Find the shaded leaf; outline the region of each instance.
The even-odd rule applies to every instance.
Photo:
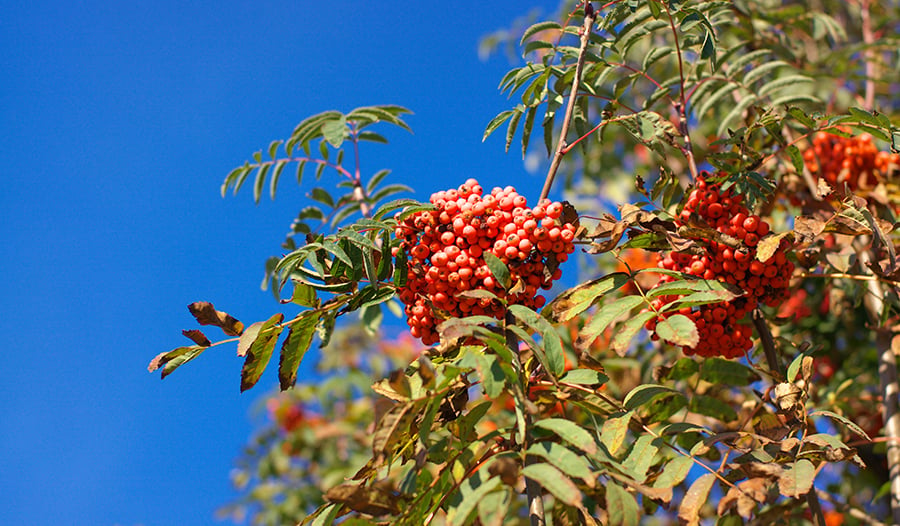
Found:
[[[606,486],[606,491],[607,509],[609,518],[608,523],[609,526],[637,526],[639,523],[640,511],[634,496],[623,488],[616,484],[611,483]]]
[[[324,496],[328,501],[342,504],[357,512],[375,516],[390,514],[395,514],[400,512],[398,497],[392,492],[386,484],[380,484],[376,483],[370,486],[365,486],[360,483],[345,483],[328,490]]]
[[[285,390],[293,386],[296,382],[298,368],[306,352],[310,347],[319,319],[318,314],[311,314],[304,317],[292,324],[289,332],[282,345],[278,373],[281,390]]]

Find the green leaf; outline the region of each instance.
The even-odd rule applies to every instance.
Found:
[[[260,166],[256,176],[254,187],[253,197],[255,203],[258,203],[260,199],[264,185],[266,176],[272,166],[271,164],[264,164]]]
[[[745,365],[738,362],[717,357],[704,359],[700,367],[700,378],[715,385],[740,386],[745,386],[760,379],[755,371]]]
[[[630,276],[623,272],[618,272],[587,282],[566,291],[553,300],[546,311],[551,312],[556,321],[567,322],[586,310],[600,297],[625,285],[630,280]]]
[[[560,382],[571,384],[579,385],[598,386],[606,383],[609,379],[606,375],[594,370],[580,368],[567,371],[564,376],[560,378]]]
[[[502,112],[493,118],[488,124],[485,130],[483,137],[483,142],[500,126],[510,118],[514,114],[513,110],[507,110]]]
[[[590,488],[594,486],[596,477],[593,472],[590,464],[586,457],[575,453],[568,448],[558,443],[546,441],[542,441],[532,445],[527,451],[528,455],[539,456],[564,473],[572,477],[581,478]]]
[[[573,506],[580,505],[582,500],[582,495],[575,484],[564,474],[550,464],[544,463],[538,463],[525,466],[521,473],[526,477],[536,482],[553,495],[561,502]]]
[[[506,376],[501,365],[498,361],[496,355],[479,352],[477,356],[479,374],[482,379],[482,386],[487,397],[493,399],[497,397],[502,393],[506,386]]]
[[[723,422],[730,422],[737,419],[737,413],[731,406],[721,400],[710,396],[695,394],[690,398],[689,405],[690,411],[717,419]]]
[[[688,456],[677,456],[665,464],[665,468],[660,474],[654,483],[654,487],[660,489],[673,488],[681,483],[685,480],[694,464],[694,460]]]
[[[280,325],[284,318],[283,313],[277,313],[261,325],[255,337],[246,352],[246,358],[241,373],[241,392],[248,390],[256,384],[268,364],[278,338],[284,327]],[[245,334],[250,332],[249,327]],[[244,340],[243,334],[240,341]]]
[[[635,481],[642,483],[646,480],[647,471],[652,464],[655,457],[659,449],[656,443],[658,439],[649,434],[645,434],[638,437],[632,447],[630,452],[622,464],[622,468],[631,474]]]
[[[276,189],[282,172],[285,167],[289,161],[287,160],[280,160],[275,163],[274,168],[270,182],[270,196],[274,201],[276,194]]]
[[[314,187],[310,193],[310,197],[314,200],[326,205],[332,208],[335,208],[335,202],[333,198],[327,191],[322,188],[318,187]]]
[[[508,152],[514,136],[519,121],[524,111],[524,107],[520,105],[513,110],[513,114],[511,115],[507,129],[505,147],[504,151]]]
[[[799,459],[793,466],[786,469],[779,475],[778,484],[780,493],[787,497],[797,498],[806,495],[812,488],[816,470],[814,465],[808,459]]]
[[[296,382],[298,368],[306,352],[310,348],[320,316],[316,313],[311,313],[292,324],[287,336],[282,345],[278,373],[281,390],[285,390],[293,386]]]
[[[646,303],[642,297],[634,295],[620,298],[606,304],[590,318],[588,322],[580,332],[576,344],[579,349],[585,349],[589,347],[597,337],[604,333],[609,326],[616,320],[624,316],[639,305]]]
[[[608,526],[636,526],[639,524],[640,512],[636,499],[632,494],[613,482],[606,486],[606,494],[607,508],[609,517],[608,522]]]
[[[872,440],[865,431],[855,423],[843,416],[830,411],[818,410],[810,413],[810,417],[817,416],[825,416],[841,423],[858,435],[864,438],[868,441]]]
[[[322,133],[325,140],[335,148],[339,148],[348,134],[347,124],[347,120],[345,116],[342,116],[338,119],[325,122],[322,126]]]
[[[659,322],[656,327],[656,333],[662,339],[677,345],[689,347],[695,347],[699,342],[699,333],[693,321],[685,316],[680,314],[676,314]]]
[[[628,393],[623,402],[623,404],[627,409],[631,410],[639,408],[662,396],[674,396],[684,398],[684,395],[680,392],[671,388],[660,385],[650,384],[644,384],[638,386]]]
[[[485,251],[483,255],[485,262],[492,274],[503,288],[508,290],[510,286],[510,273],[508,267],[496,256],[493,253]]]
[[[205,346],[195,345],[182,347],[163,353],[154,358],[148,367],[148,372],[153,372],[162,366],[161,378],[164,378],[173,372],[178,367],[190,361],[198,356],[208,347]]]
[[[537,421],[533,424],[537,427],[551,431],[573,446],[589,454],[594,454],[597,450],[597,446],[593,437],[588,431],[571,421],[559,418],[550,418]]]
[[[657,316],[655,312],[649,311],[644,311],[629,319],[619,327],[611,343],[611,348],[622,357],[625,354],[630,346],[631,341],[638,332],[643,328],[647,321]]]
[[[526,29],[521,38],[519,45],[523,46],[528,38],[542,31],[555,30],[562,29],[562,26],[558,23],[554,21],[544,21],[535,24]]]
[[[315,289],[312,287],[303,283],[298,282],[294,282],[291,302],[301,306],[313,308],[318,307],[318,300]]]
[[[484,496],[498,488],[501,484],[501,480],[497,476],[482,482],[478,476],[470,476],[460,487],[460,491],[462,498],[460,502],[457,506],[450,508],[447,514],[447,522],[448,526],[461,526],[469,523],[468,519]]]
[[[721,301],[729,301],[739,296],[729,289],[729,285],[716,280],[690,279],[686,279],[664,283],[657,286],[647,292],[647,296],[651,298],[667,295],[687,295],[697,292],[715,291],[724,293]]]
[[[626,437],[631,419],[634,413],[632,410],[620,416],[608,418],[602,425],[600,437],[601,443],[606,447],[610,454],[616,455],[619,449],[623,444]]]

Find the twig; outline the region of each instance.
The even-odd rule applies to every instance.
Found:
[[[762,312],[757,308],[752,313],[752,320],[757,332],[760,336],[761,342],[769,368],[775,378],[784,378],[785,373],[781,364],[778,359],[776,351],[774,339]]]
[[[546,522],[542,494],[542,489],[539,483],[531,478],[525,477],[526,491],[530,521],[532,526],[545,526]],[[519,357],[519,342],[517,336],[507,328],[505,332],[507,346],[514,357],[514,365],[519,375],[520,382],[527,382],[523,366]],[[531,414],[526,410],[522,410],[525,431],[524,438],[524,443],[520,445],[523,452],[527,451],[531,433]],[[507,311],[505,319],[506,326],[515,324],[515,318]],[[526,452],[524,466],[528,466],[531,462]]]
[[[670,23],[677,54],[680,79],[679,85],[680,91],[679,96],[679,100],[675,108],[679,115],[679,125],[684,141],[683,153],[687,159],[693,181],[698,178],[698,171],[693,154],[693,150],[687,123],[686,109],[685,82],[683,60],[678,34],[674,24],[674,19],[670,10],[668,2],[660,2],[665,9]]]
[[[573,83],[560,133],[560,136],[555,153],[546,177],[539,201],[547,198],[563,157],[566,146],[566,138],[573,114],[576,101],[588,44],[594,20],[596,16],[591,3],[584,1],[585,18],[582,26],[580,50],[574,76]]]
[[[861,20],[863,41],[867,45],[863,53],[863,58],[865,66],[865,85],[864,108],[870,111],[874,110],[875,96],[875,66],[872,46],[875,42],[875,38],[872,29],[870,13],[870,0],[860,0]]]

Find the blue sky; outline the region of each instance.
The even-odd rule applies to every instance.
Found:
[[[4,378],[0,393],[0,524],[138,525],[210,524],[215,509],[235,496],[227,476],[254,426],[252,407],[278,384],[271,370],[254,390],[239,394],[240,361],[230,348],[216,348],[163,381],[146,371],[147,362],[158,353],[187,343],[179,330],[195,327],[185,305],[196,300],[210,301],[248,323],[267,318],[280,308],[259,286],[264,258],[277,253],[285,231],[303,202],[303,190],[284,182],[278,199],[254,205],[248,191],[222,200],[218,189],[227,172],[274,139],[285,138],[301,118],[328,109],[348,110],[366,104],[401,104],[416,112],[407,119],[415,134],[384,128],[392,144],[367,146],[362,152],[364,173],[391,167],[395,181],[414,185],[418,199],[474,176],[486,187],[513,184],[533,200],[539,192],[543,176],[525,173],[518,153],[504,154],[501,136],[481,143],[484,126],[493,115],[512,106],[495,88],[509,65],[502,56],[483,62],[477,56],[478,39],[528,12],[511,2],[77,2],[0,2],[0,114],[4,188],[0,196],[0,233],[4,248],[0,310]],[[558,2],[545,0],[527,3],[552,13]]]

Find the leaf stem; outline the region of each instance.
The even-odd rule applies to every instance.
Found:
[[[585,18],[581,30],[581,43],[572,86],[556,150],[547,175],[539,200],[540,201],[548,197],[554,180],[566,150],[566,138],[571,122],[576,101],[590,35],[596,15],[590,2],[584,1]]]

